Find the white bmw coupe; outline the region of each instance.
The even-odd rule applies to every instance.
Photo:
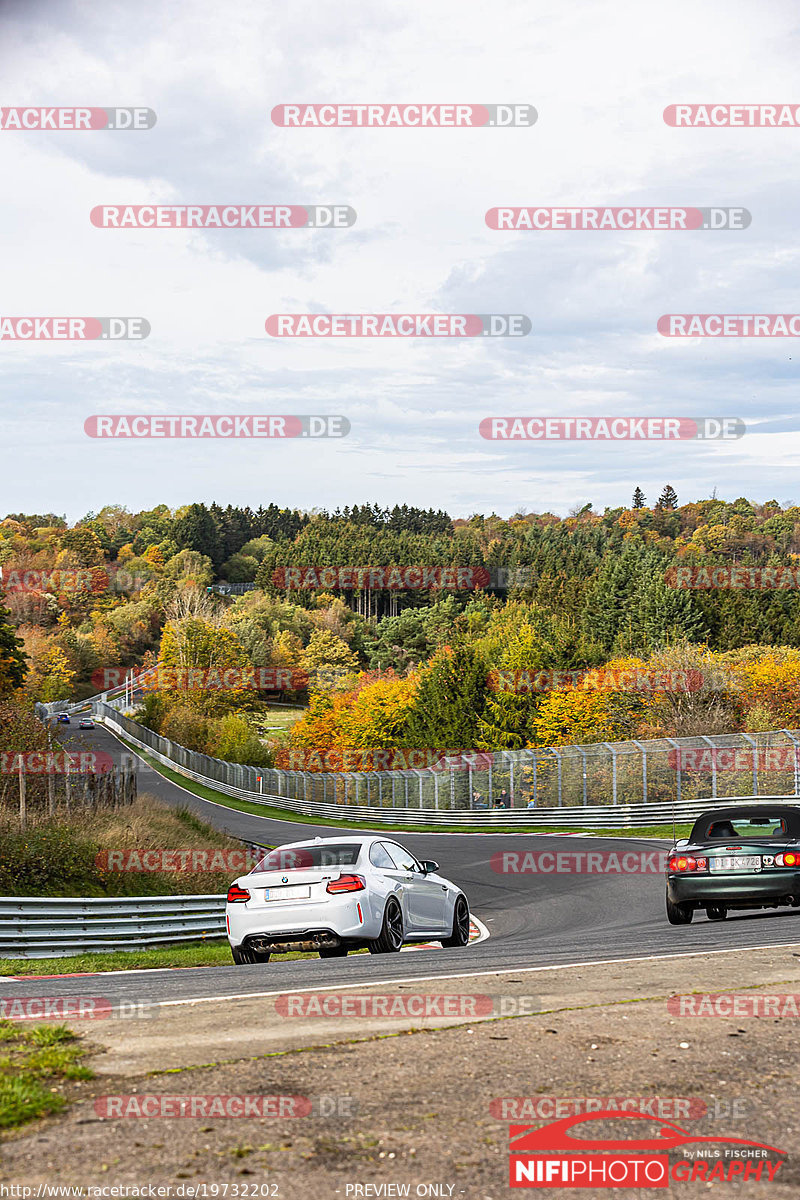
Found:
[[[457,886],[439,875],[437,862],[420,860],[390,838],[350,836],[293,843],[270,850],[250,873],[237,879],[228,890],[226,911],[227,931],[234,961],[239,965],[267,962],[272,954],[297,950],[317,951],[322,958],[346,956],[349,950],[367,947],[371,953],[397,952],[405,943],[437,940],[444,946],[464,946],[469,942],[470,914],[467,898]]]

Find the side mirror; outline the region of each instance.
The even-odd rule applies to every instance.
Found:
[[[420,866],[421,864],[422,869],[425,874],[438,872],[439,864],[432,860],[422,860]]]

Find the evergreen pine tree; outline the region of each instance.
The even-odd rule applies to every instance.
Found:
[[[21,686],[26,670],[26,656],[22,648],[23,644],[16,636],[15,630],[10,622],[10,615],[7,609],[0,602],[0,697],[6,696]]]
[[[657,502],[659,509],[673,511],[678,508],[678,497],[676,492],[670,484],[666,484]]]
[[[633,509],[642,509],[645,505],[646,498],[641,488],[637,486],[633,494],[632,505]]]
[[[445,647],[433,658],[430,668],[423,672],[418,692],[404,729],[403,739],[408,748],[473,749],[478,743],[479,719],[483,712],[487,693],[487,672],[485,664],[473,648],[467,645]]]

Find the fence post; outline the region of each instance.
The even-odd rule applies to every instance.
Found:
[[[27,824],[26,775],[24,765],[23,756],[20,754],[19,763],[19,814],[20,830],[25,831]]]
[[[716,748],[711,738],[705,735],[699,735],[701,739],[711,748],[712,772],[712,798],[716,798],[717,794],[717,775]]]
[[[642,756],[642,802],[647,803],[647,790],[648,786],[647,773],[647,748],[640,742],[634,739],[632,743],[638,748]]]
[[[48,814],[51,816],[55,815],[56,808],[55,799],[55,782],[53,770],[49,770],[47,775],[48,795]]]
[[[551,747],[552,753],[557,757],[557,773],[558,807],[562,807],[562,759],[560,754],[556,749]]]
[[[794,795],[798,795],[799,790],[798,785],[799,781],[798,777],[800,773],[798,759],[798,744],[797,740],[789,730],[784,729],[780,731],[792,740],[793,745],[794,763]]]
[[[68,755],[65,763],[65,804],[66,812],[69,813],[71,808],[71,791],[72,787],[71,772],[71,763]]]
[[[758,748],[756,741],[745,732],[740,735],[749,743],[752,748],[753,760],[752,777],[753,797],[758,796],[758,766],[757,762]]]

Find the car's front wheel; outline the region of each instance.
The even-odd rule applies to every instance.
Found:
[[[685,925],[691,923],[693,918],[693,908],[688,903],[673,903],[667,892],[666,899],[666,908],[667,918],[670,923],[674,925]]]
[[[470,917],[468,905],[465,896],[458,896],[455,903],[451,936],[441,939],[441,946],[446,947],[457,947],[467,945],[469,941],[470,927]]]
[[[721,921],[726,919],[727,915],[727,907],[723,905],[711,905],[706,908],[706,913],[709,920],[714,921]]]
[[[269,962],[270,958],[270,953],[266,952],[262,953],[243,945],[239,947],[232,946],[231,949],[233,960],[238,965],[252,965]]]
[[[369,952],[373,954],[393,952],[398,952],[402,947],[404,938],[402,913],[399,905],[395,899],[389,898],[384,913],[381,932],[378,938],[368,943]]]

